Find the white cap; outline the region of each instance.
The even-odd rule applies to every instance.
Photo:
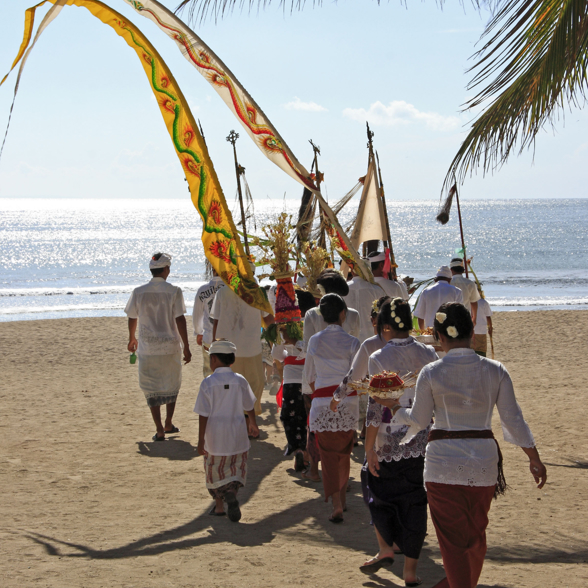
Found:
[[[171,266],[172,256],[166,253],[162,253],[159,259],[156,260],[154,255],[150,260],[149,269],[158,269],[166,267]]]
[[[367,260],[368,262],[373,263],[381,262],[386,260],[386,257],[385,252],[374,252],[377,254],[373,255],[368,255]]]
[[[451,260],[449,268],[460,267],[464,268],[464,263],[463,259],[459,258],[455,258],[457,259],[452,259],[452,262]]]
[[[452,274],[450,268],[447,266],[441,266],[437,272],[436,275],[437,278],[443,278],[450,279],[452,278]]]
[[[208,351],[209,355],[214,354],[236,354],[237,348],[235,344],[229,341],[225,340],[219,340],[212,343]]]

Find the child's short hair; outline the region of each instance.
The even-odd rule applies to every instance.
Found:
[[[216,356],[219,360],[222,363],[227,366],[233,365],[235,362],[235,354],[233,353],[213,353],[215,354],[210,354],[210,357]]]

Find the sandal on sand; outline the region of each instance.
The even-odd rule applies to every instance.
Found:
[[[415,582],[405,582],[405,586],[409,588],[413,588],[421,585],[423,582],[418,576]]]
[[[226,514],[224,511],[220,512],[217,512],[216,509],[216,505],[214,505],[211,510],[208,514],[212,516],[226,516]]]
[[[180,431],[180,429],[173,425],[172,424],[172,429],[168,431],[166,430],[164,430],[164,433],[168,434],[175,433],[179,433]]]
[[[339,524],[345,521],[341,515],[336,515],[338,516],[332,516],[328,519],[331,523],[338,524]]]
[[[241,518],[241,513],[238,500],[235,494],[231,492],[228,492],[225,497],[225,501],[228,507],[227,512],[229,520],[233,522],[238,522]]]
[[[152,441],[157,442],[161,441],[165,441],[165,435],[161,437],[158,436],[157,433],[152,437]]]
[[[367,563],[359,567],[360,571],[365,574],[372,574],[378,571],[383,567],[391,567],[394,562],[394,558],[390,557],[385,557],[380,559],[376,558],[372,558],[371,563]]]

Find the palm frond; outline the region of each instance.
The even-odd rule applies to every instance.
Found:
[[[473,123],[470,131],[452,162],[444,182],[445,189],[452,185],[455,176],[462,183],[467,174],[482,166],[484,173],[499,168],[518,147],[518,154],[533,145],[537,134],[547,124],[553,124],[566,106],[580,106],[585,103],[588,59],[588,0],[507,0],[486,27],[483,37],[492,36],[477,55],[478,61],[471,71],[478,70],[467,89],[475,88],[490,80],[487,86],[466,104],[466,110],[478,107],[488,101],[493,100]]]
[[[175,10],[175,14],[180,14],[187,8],[188,18],[189,21],[202,21],[210,16],[214,17],[215,21],[231,12],[237,7],[242,10],[246,6],[250,12],[256,5],[258,10],[267,8],[272,2],[272,0],[182,0]],[[302,10],[306,4],[306,0],[277,0],[277,3],[285,10],[289,3],[291,13],[295,10]],[[321,6],[322,0],[313,0],[313,6]]]

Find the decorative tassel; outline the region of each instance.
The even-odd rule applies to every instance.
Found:
[[[449,215],[451,208],[454,196],[457,190],[456,184],[454,184],[450,190],[447,197],[436,218],[437,221],[444,225],[449,221]]]

